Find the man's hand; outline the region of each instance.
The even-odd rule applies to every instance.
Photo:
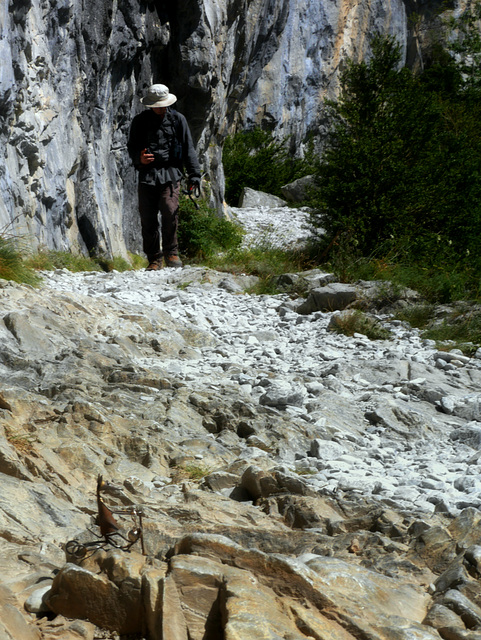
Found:
[[[140,154],[140,163],[143,165],[147,165],[153,162],[154,160],[154,155],[147,150],[149,149],[143,149]]]

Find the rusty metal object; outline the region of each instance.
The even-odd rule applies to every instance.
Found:
[[[97,479],[97,485],[96,492],[98,513],[96,523],[100,531],[100,535],[92,532],[96,537],[96,540],[85,542],[80,542],[76,540],[71,540],[66,543],[66,552],[79,560],[84,559],[88,554],[100,549],[104,549],[109,546],[127,551],[140,539],[142,554],[145,555],[145,550],[143,534],[142,512],[140,508],[136,507],[124,510],[112,510],[106,505],[101,496],[101,492],[109,485],[103,479],[103,475],[99,475]],[[132,520],[133,526],[124,536],[115,516],[128,516]]]

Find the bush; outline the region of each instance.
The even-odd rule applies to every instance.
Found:
[[[354,247],[359,256],[381,258],[395,255],[397,263],[421,264],[434,273],[456,270],[472,275],[470,289],[478,288],[481,263],[478,249],[481,233],[481,102],[474,99],[476,84],[471,79],[469,92],[462,81],[463,75],[456,70],[456,60],[449,58],[453,73],[444,75],[457,79],[436,88],[436,74],[426,72],[425,81],[400,65],[400,49],[393,38],[377,38],[373,42],[373,58],[368,62],[349,62],[341,78],[342,89],[339,100],[328,104],[327,113],[331,126],[324,154],[318,166],[319,188],[311,221],[317,232],[318,254],[324,256],[335,251],[340,242]]]
[[[218,252],[236,248],[242,243],[242,233],[241,228],[225,218],[218,216],[214,210],[209,207],[205,200],[198,200],[199,210],[188,197],[182,197],[180,204],[179,229],[179,244],[181,252],[191,258],[198,259],[203,259],[211,256]]]
[[[244,187],[248,187],[281,197],[281,187],[296,179],[311,173],[313,169],[313,153],[311,147],[304,159],[296,158],[288,151],[288,138],[280,142],[274,138],[273,134],[257,128],[249,131],[238,132],[226,140],[223,151],[223,164],[225,173],[226,187],[225,198],[227,202],[233,206],[237,206]]]

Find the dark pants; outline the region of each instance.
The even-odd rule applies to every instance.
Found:
[[[161,259],[163,255],[167,256],[178,255],[178,242],[177,238],[180,183],[152,186],[139,183],[138,191],[139,209],[142,231],[143,249],[150,263]],[[161,223],[159,231],[159,209],[161,216]]]

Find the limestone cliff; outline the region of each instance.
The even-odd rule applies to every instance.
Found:
[[[141,108],[139,97],[151,82],[165,82],[178,97],[178,107],[189,120],[204,169],[212,185],[213,201],[220,204],[223,194],[222,143],[226,135],[237,128],[255,124],[268,127],[281,135],[292,134],[293,144],[299,146],[307,133],[318,130],[319,108],[325,96],[335,94],[338,71],[346,56],[358,58],[367,54],[370,32],[395,33],[406,48],[408,41],[406,7],[401,0],[345,0],[314,2],[303,0],[179,0],[176,4],[157,0],[117,0],[113,2],[86,0],[7,0],[0,6],[0,151],[0,230],[24,236],[29,246],[92,251],[121,255],[140,248],[136,209],[135,176],[124,147],[131,119]]]

